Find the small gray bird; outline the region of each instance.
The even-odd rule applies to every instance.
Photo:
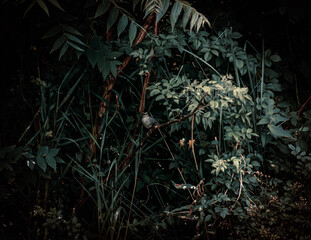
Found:
[[[145,128],[150,129],[157,125],[159,125],[159,122],[148,114],[147,112],[144,112],[142,116],[142,122]]]

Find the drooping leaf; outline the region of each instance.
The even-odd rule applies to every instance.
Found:
[[[172,29],[173,32],[174,27],[179,16],[181,12],[182,8],[182,3],[177,1],[176,1],[172,8],[170,16],[170,20]]]
[[[191,11],[191,7],[192,6],[188,5],[185,10],[184,13],[182,21],[183,26],[183,30],[185,30],[190,17]]]
[[[95,14],[94,18],[96,18],[106,13],[107,9],[108,10],[110,5],[110,1],[108,0],[102,0],[104,1],[100,1],[100,2],[95,13]]]
[[[47,167],[45,158],[41,157],[42,156],[37,156],[36,158],[36,162],[39,167],[45,172]]]
[[[277,138],[278,137],[284,137],[294,139],[290,133],[282,128],[281,126],[277,126],[270,124],[268,124],[268,127],[272,135]]]
[[[37,0],[38,5],[45,11],[48,16],[49,16],[49,11],[46,4],[42,1],[44,0]]]
[[[203,16],[200,16],[196,24],[196,32],[198,32],[200,28],[203,23]]]
[[[129,37],[130,45],[131,47],[136,36],[137,31],[137,27],[135,23],[132,21],[129,28]]]
[[[193,27],[196,23],[199,16],[198,12],[195,11],[192,15],[192,17],[190,23],[190,31],[191,31]]]
[[[51,156],[47,155],[46,158],[46,163],[55,170],[56,170],[56,160]]]
[[[64,11],[64,10],[60,5],[57,0],[48,0],[49,2],[61,10]]]
[[[160,7],[156,15],[156,23],[158,23],[164,15],[168,9],[170,2],[170,0],[161,0],[162,5],[161,3]]]
[[[114,6],[110,13],[107,21],[107,33],[110,30],[111,26],[115,23],[117,19],[119,14],[119,10],[115,7]]]
[[[121,34],[125,29],[128,23],[128,19],[126,15],[122,15],[119,20],[117,28],[117,33],[119,38]]]
[[[50,54],[54,52],[54,51],[58,49],[64,44],[65,40],[65,39],[64,35],[62,35],[58,37],[54,43],[51,49]]]

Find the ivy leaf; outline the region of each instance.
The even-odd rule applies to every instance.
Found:
[[[129,36],[130,46],[132,46],[132,44],[136,36],[137,31],[137,27],[135,23],[132,21],[129,28]]]
[[[119,20],[117,28],[118,39],[119,38],[121,34],[125,29],[128,23],[128,19],[127,16],[123,15],[122,15]]]
[[[270,124],[268,124],[268,127],[272,135],[277,138],[278,137],[284,137],[294,139],[292,135],[287,131],[282,128],[281,126],[277,126]]]
[[[172,28],[172,32],[174,29],[174,27],[179,16],[181,12],[182,8],[182,3],[177,1],[176,1],[172,8],[170,16],[171,26]]]
[[[44,158],[40,156],[37,156],[36,158],[36,162],[39,167],[45,172],[47,167],[46,162]]]
[[[46,162],[49,166],[55,170],[56,170],[56,163],[55,159],[51,156],[47,155],[46,158]]]
[[[115,23],[117,19],[119,14],[119,10],[115,7],[111,10],[111,14],[110,12],[107,22],[107,33],[110,30],[111,26]]]

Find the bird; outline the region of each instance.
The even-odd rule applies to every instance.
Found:
[[[150,129],[154,127],[154,126],[158,126],[159,124],[159,122],[154,118],[149,115],[148,112],[144,112],[142,115],[142,123],[145,128]]]

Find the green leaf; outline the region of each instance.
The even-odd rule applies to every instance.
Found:
[[[193,27],[196,23],[199,16],[198,12],[194,12],[192,15],[192,17],[190,23],[190,31],[191,31]]]
[[[86,51],[73,43],[69,41],[67,43],[72,47],[77,50],[80,51],[84,52],[82,51]]]
[[[94,19],[95,18],[96,18],[104,14],[108,10],[110,5],[110,1],[108,0],[102,0],[104,1],[100,1],[100,2],[95,13]]]
[[[122,15],[119,20],[117,27],[117,32],[119,38],[121,34],[125,29],[128,23],[128,19],[126,15]]]
[[[160,90],[158,89],[153,89],[150,93],[150,97],[151,97],[160,93]]]
[[[107,21],[107,33],[110,30],[111,26],[115,23],[117,19],[119,14],[119,10],[115,7],[114,6],[110,13]]]
[[[161,8],[159,8],[157,13],[156,16],[156,23],[158,23],[164,15],[166,12],[170,4],[170,0],[162,0]]]
[[[64,10],[60,5],[57,0],[48,0],[51,4],[55,6],[61,10],[64,11]]]
[[[61,36],[57,38],[53,45],[51,49],[50,54],[57,50],[58,49],[64,44],[65,40],[65,39],[64,35],[61,35]]]
[[[46,158],[46,162],[49,166],[55,170],[56,170],[56,160],[51,156],[47,155]]]
[[[270,60],[273,62],[280,62],[281,60],[280,56],[276,55],[272,55],[271,57],[270,55]]]
[[[52,148],[51,150],[50,148],[47,154],[47,156],[51,157],[55,157],[59,152],[60,149],[56,148]]]
[[[270,121],[268,117],[264,117],[256,124],[258,125],[262,125],[270,123]]]
[[[36,162],[39,167],[45,172],[47,167],[46,162],[44,158],[40,156],[37,156],[36,158]]]
[[[241,60],[237,58],[235,59],[235,63],[238,69],[239,69],[243,68],[244,64],[245,63]]]
[[[72,41],[73,41],[82,45],[86,46],[86,44],[84,43],[79,39],[75,36],[71,34],[67,33],[65,33],[65,36]]]
[[[269,124],[268,127],[272,135],[277,138],[278,137],[284,137],[294,139],[290,133],[282,128],[281,126],[277,126]]]
[[[83,36],[78,30],[68,25],[63,24],[61,25],[63,29],[67,32],[69,32],[76,35]]]
[[[130,45],[131,47],[136,36],[137,31],[137,27],[135,23],[132,21],[129,28],[129,37]]]
[[[174,29],[174,27],[179,16],[181,12],[182,8],[182,3],[177,1],[176,1],[172,8],[170,16],[171,26],[172,28],[172,32]]]
[[[60,60],[67,50],[69,46],[66,42],[61,49],[60,51],[58,60]]]
[[[184,31],[186,27],[190,17],[191,11],[191,7],[190,5],[188,6],[187,7],[184,13],[182,21]]]
[[[88,48],[87,51],[87,57],[93,68],[94,68],[99,58],[98,56],[98,52],[94,49],[92,48]]]
[[[42,146],[38,149],[37,154],[37,155],[43,157],[47,155],[48,151],[48,146]]]
[[[43,1],[44,0],[37,0],[38,5],[45,11],[48,16],[49,16],[49,11],[46,5]]]

